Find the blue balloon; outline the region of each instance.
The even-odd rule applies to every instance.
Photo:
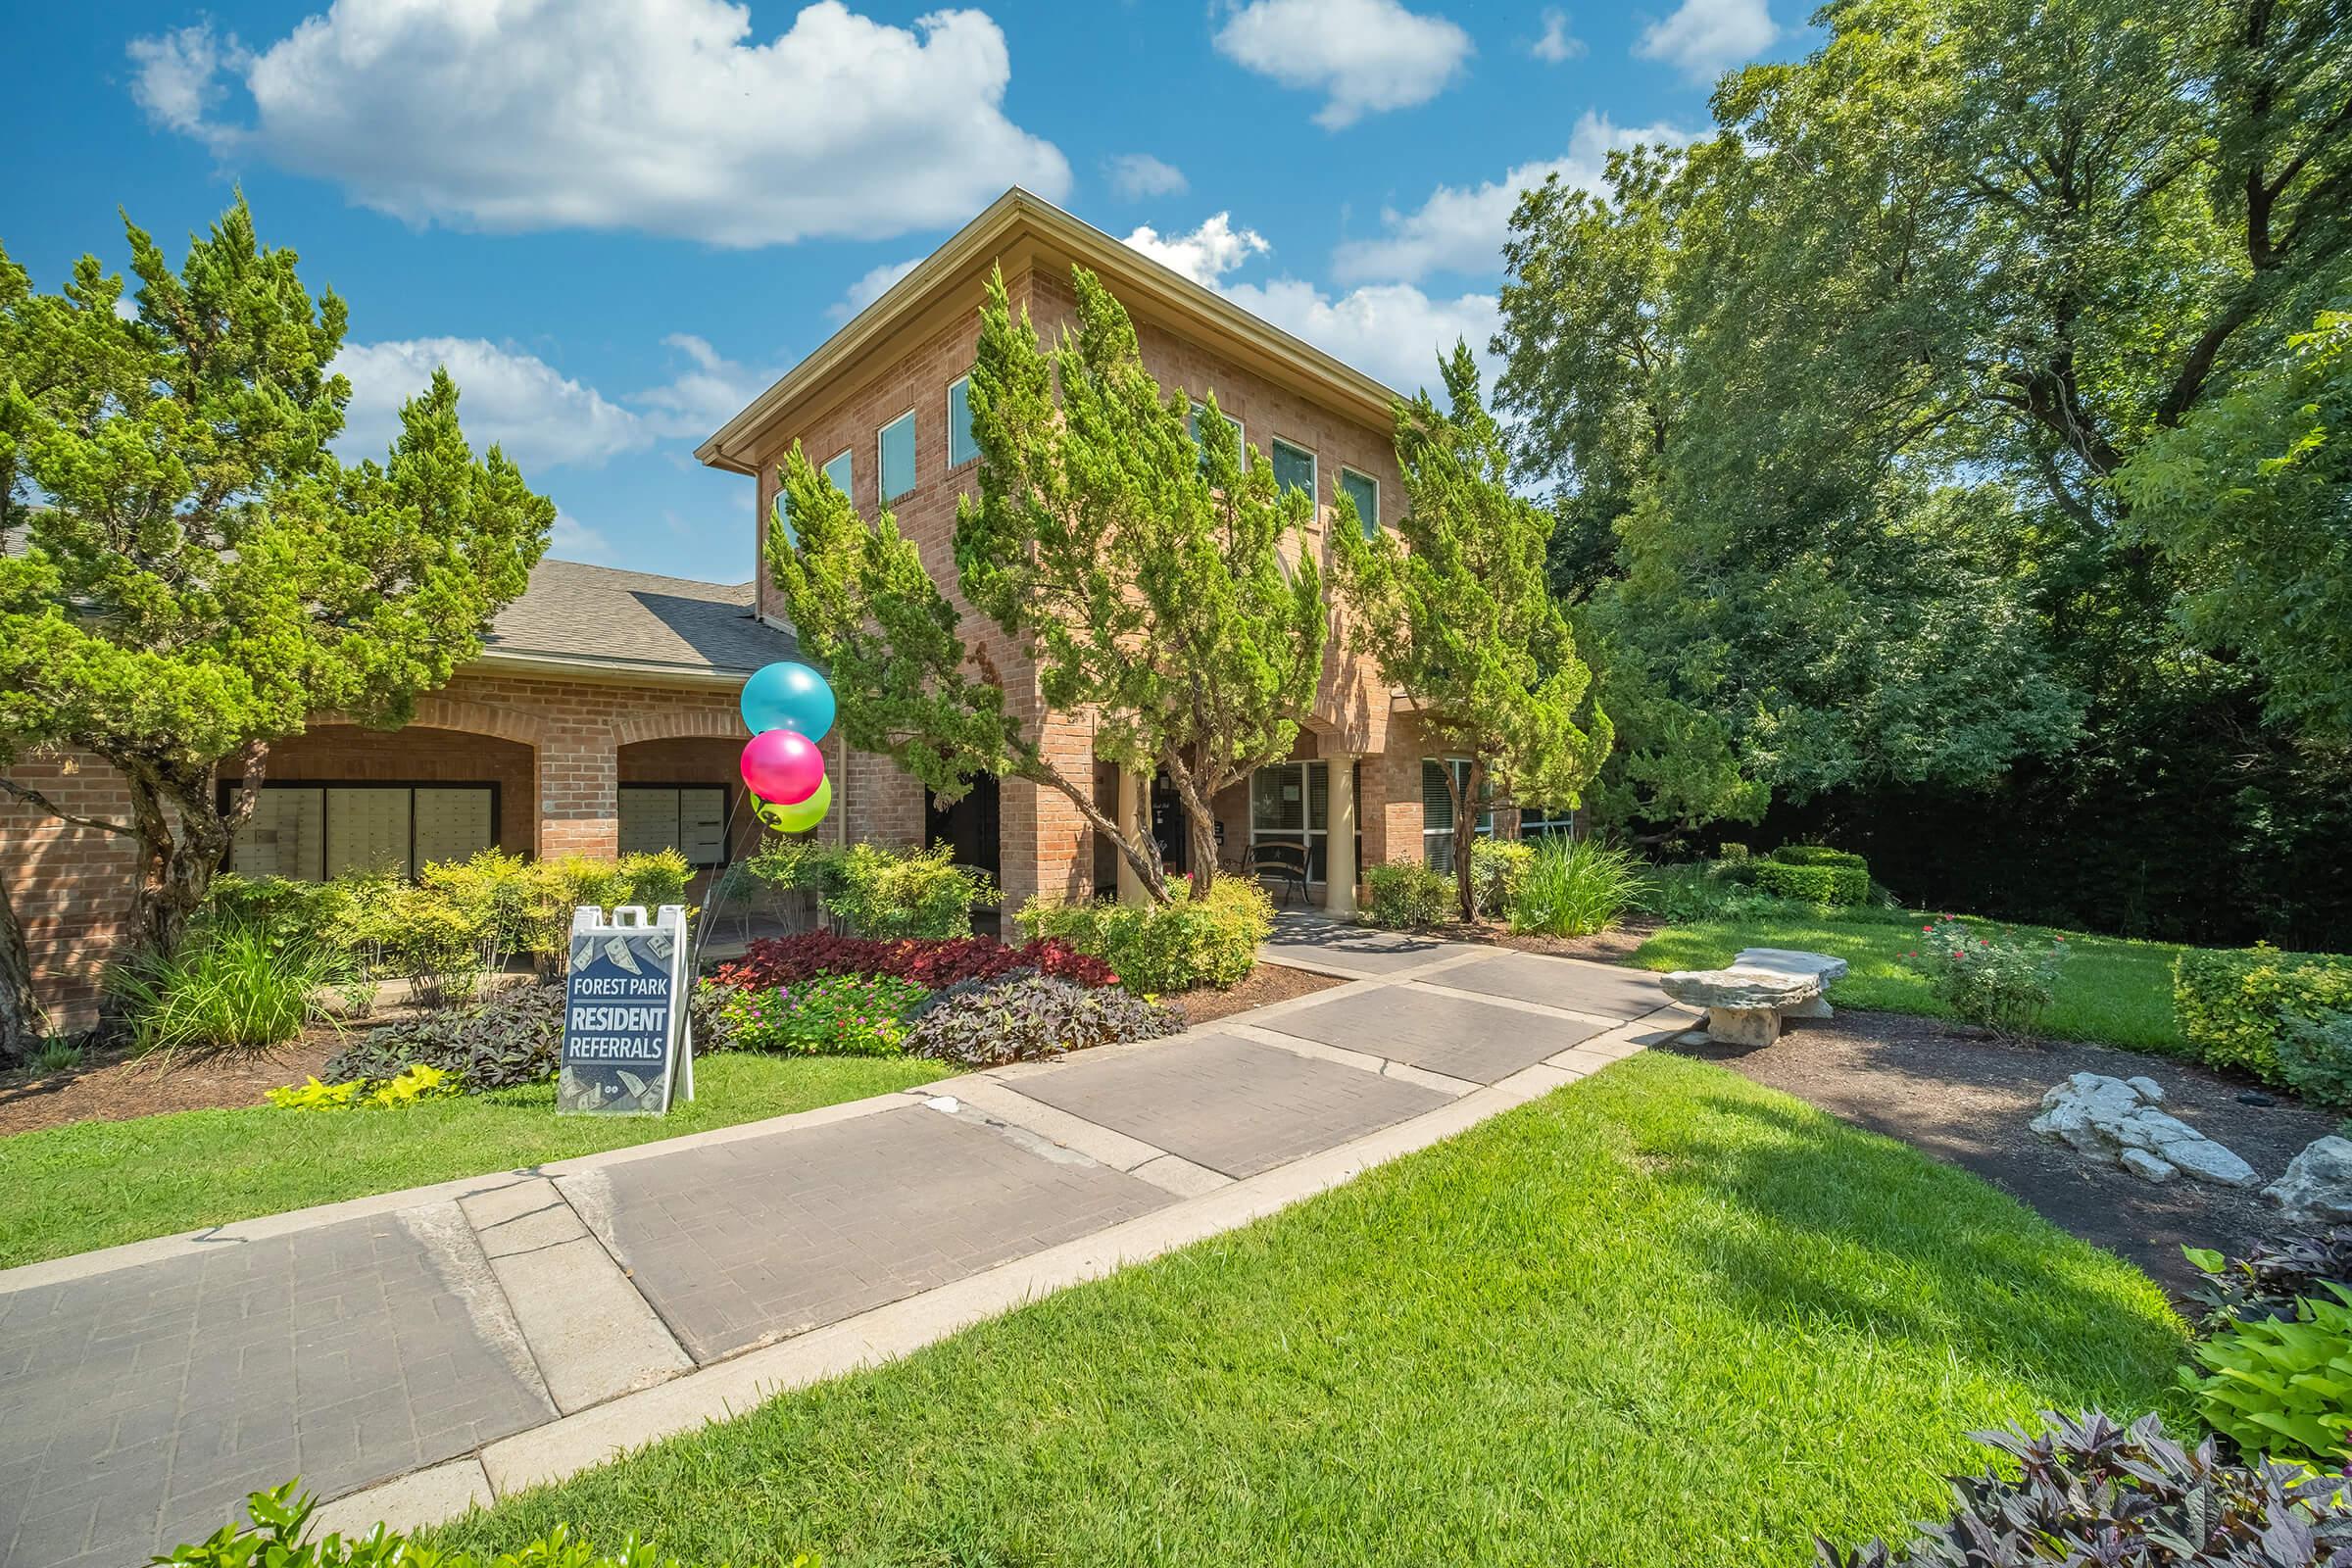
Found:
[[[747,679],[740,698],[740,710],[745,722],[754,735],[778,728],[792,730],[813,741],[821,741],[835,721],[836,698],[824,678],[809,666],[794,662],[777,662],[763,666]]]

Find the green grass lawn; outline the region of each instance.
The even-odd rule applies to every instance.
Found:
[[[114,1122],[87,1122],[0,1138],[0,1267],[21,1264],[228,1221],[604,1151],[896,1091],[947,1075],[939,1064],[917,1059],[794,1057],[716,1053],[696,1061],[697,1098],[661,1118],[557,1117],[554,1084],[429,1102],[399,1110],[292,1111],[267,1107],[185,1111]]]
[[[981,1325],[901,1362],[799,1393],[435,1532],[435,1544],[511,1548],[564,1521],[607,1547],[634,1531],[691,1563],[779,1563],[808,1549],[828,1568],[874,1564],[1809,1564],[1813,1530],[1842,1541],[1899,1529],[1944,1503],[1942,1474],[1981,1463],[1964,1430],[2089,1404],[2135,1412],[2161,1403],[2184,1332],[2155,1285],[2126,1262],[2069,1239],[1983,1182],[1704,1063],[1649,1054],[1265,1221]]]
[[[1757,946],[1812,951],[1845,957],[1851,969],[1828,994],[1834,1004],[1945,1017],[1950,1014],[1930,994],[1925,976],[1905,960],[1932,916],[1895,910],[1821,910],[1791,902],[1784,912],[1668,926],[1646,941],[1628,961],[1657,971],[1724,966],[1742,948]],[[2018,925],[2020,934],[2065,937],[2068,953],[2058,978],[2055,1003],[2037,1029],[2052,1036],[2178,1054],[2189,1051],[2176,1018],[2172,995],[2172,966],[2181,947]],[[1988,929],[2012,929],[2001,922],[1971,921]]]

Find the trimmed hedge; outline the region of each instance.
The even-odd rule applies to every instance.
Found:
[[[1206,986],[1225,990],[1245,979],[1254,966],[1257,947],[1271,931],[1273,909],[1265,891],[1254,882],[1239,876],[1218,877],[1206,895],[1195,899],[1178,882],[1173,899],[1165,905],[1125,906],[1102,902],[1066,904],[1034,898],[1016,915],[1021,933],[1032,941],[1059,941],[1108,963],[1126,989],[1151,996]]]
[[[1752,885],[1773,896],[1826,906],[1853,906],[1868,903],[1871,887],[1868,869],[1860,864],[1810,863],[1794,864],[1776,858],[1750,863],[1753,868]]]
[[[2278,1040],[2291,1028],[2352,1010],[2352,956],[2290,953],[2262,945],[2246,950],[2187,949],[2175,960],[2174,997],[2178,1019],[2197,1057],[2210,1065],[2245,1071],[2270,1084],[2285,1083],[2278,1052]]]
[[[1371,865],[1363,872],[1368,898],[1358,917],[1366,924],[1397,929],[1440,923],[1453,918],[1459,912],[1455,878],[1419,862],[1402,861]]]
[[[1836,866],[1867,871],[1867,861],[1862,856],[1826,846],[1812,845],[1784,845],[1771,852],[1768,860],[1780,864],[1803,866]]]

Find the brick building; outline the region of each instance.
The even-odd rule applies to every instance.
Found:
[[[1130,311],[1148,367],[1164,387],[1214,398],[1282,480],[1313,492],[1318,551],[1344,486],[1366,517],[1393,524],[1402,509],[1388,388],[1023,191],[1009,191],[756,400],[698,451],[704,463],[752,477],[751,583],[723,586],[556,561],[543,563],[473,661],[395,733],[320,716],[304,734],[271,745],[261,805],[231,858],[240,871],[314,877],[387,861],[410,868],[494,844],[531,855],[679,847],[700,866],[723,864],[757,833],[735,767],[743,734],[734,698],[748,672],[797,652],[760,556],[780,460],[796,439],[868,516],[887,505],[942,585],[955,584],[951,543],[956,498],[978,482],[962,397],[988,271],[1002,266],[1012,302],[1050,335],[1074,314],[1070,266],[1091,268]],[[1311,865],[1310,896],[1337,913],[1354,909],[1361,864],[1447,856],[1444,782],[1416,746],[1412,718],[1361,661],[1346,657],[1335,625],[1323,684],[1293,758],[1217,800],[1225,863],[1237,866],[1253,839],[1303,844]],[[1018,780],[987,781],[949,808],[885,760],[840,752],[827,743],[836,802],[823,835],[906,846],[943,840],[999,876],[1011,908],[1034,893],[1078,898],[1114,886],[1117,860],[1064,796]],[[85,1019],[127,908],[131,860],[125,842],[0,800],[0,864],[28,932],[42,998],[67,1025]],[[975,617],[1010,698],[1068,770],[1087,771],[1093,747],[1087,714],[1042,714],[1033,666]],[[28,760],[18,773],[75,814],[120,816],[124,791],[104,762],[71,756]],[[1094,767],[1100,804],[1148,788],[1172,859],[1185,856],[1181,817],[1162,789]]]

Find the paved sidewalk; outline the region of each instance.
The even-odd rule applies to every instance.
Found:
[[[294,1477],[329,1498],[326,1525],[426,1524],[806,1384],[897,1355],[1029,1298],[1257,1218],[1593,1071],[1690,1024],[1649,977],[1607,966],[1374,932],[1287,916],[1263,956],[1352,982],[1159,1040],[993,1070],[850,1105],[0,1272],[0,1568],[122,1568],[225,1523],[245,1492]]]

